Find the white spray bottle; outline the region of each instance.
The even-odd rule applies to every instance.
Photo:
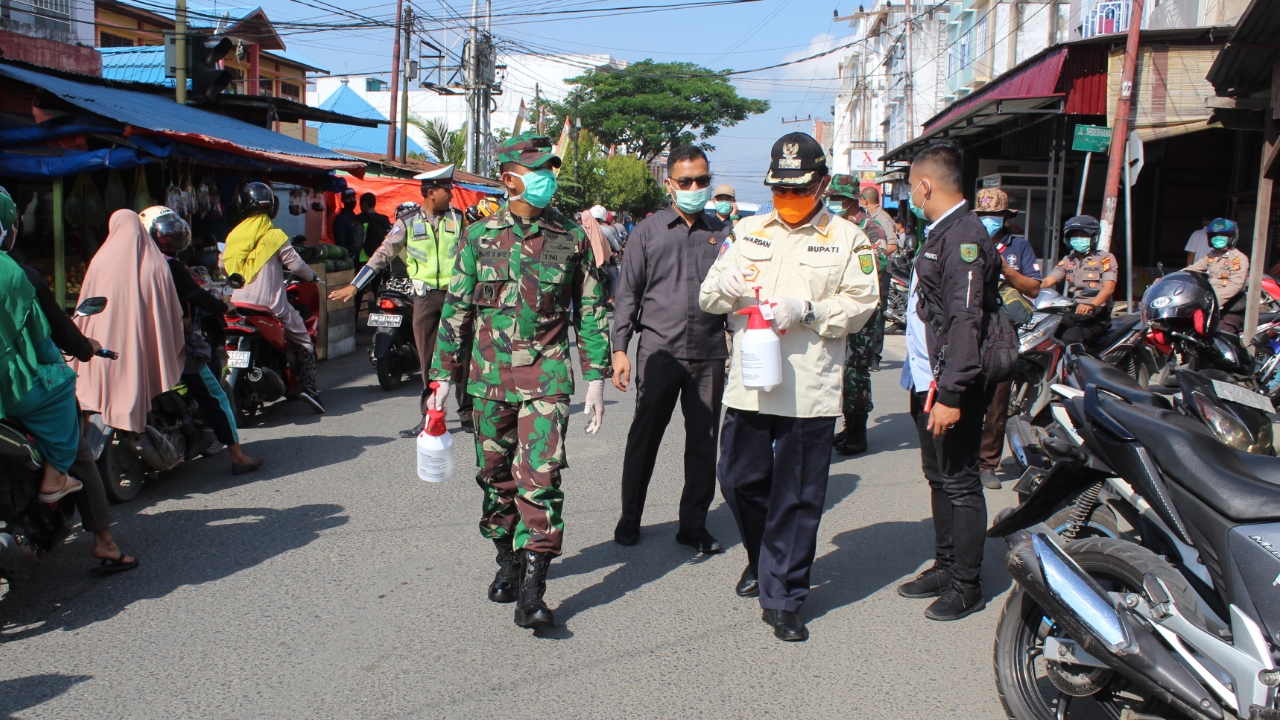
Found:
[[[446,429],[443,410],[428,410],[427,421],[417,439],[417,458],[418,474],[421,480],[434,483],[444,482],[452,478],[454,471],[453,438]],[[434,382],[429,385],[433,391],[438,385]]]
[[[781,361],[780,340],[763,313],[759,301],[760,287],[755,288],[757,305],[740,310],[736,313],[747,316],[747,328],[739,344],[739,357],[743,387],[768,392],[781,383]]]

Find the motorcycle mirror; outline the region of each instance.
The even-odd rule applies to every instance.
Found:
[[[1157,262],[1157,273],[1158,277],[1164,277],[1163,262]]]
[[[233,273],[227,277],[227,282],[229,286],[235,289],[242,289],[245,285],[245,279],[240,273]]]
[[[98,314],[105,310],[108,301],[106,297],[90,297],[82,301],[78,306],[75,313],[79,317],[86,317]]]

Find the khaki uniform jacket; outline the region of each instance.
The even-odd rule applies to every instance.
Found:
[[[721,246],[718,258],[700,287],[699,303],[702,310],[715,314],[732,313],[755,304],[754,293],[741,298],[728,298],[718,290],[721,271],[734,265],[742,268],[749,287],[760,286],[761,300],[788,297],[812,303],[816,320],[808,327],[796,321],[780,338],[782,361],[782,383],[769,392],[743,388],[738,350],[748,318],[734,314],[729,317],[734,329],[732,364],[723,403],[730,408],[788,417],[839,417],[846,336],[859,330],[872,316],[879,302],[876,259],[866,234],[855,225],[823,208],[810,222],[792,231],[773,212],[742,219]]]
[[[1243,289],[1248,278],[1249,266],[1248,256],[1234,247],[1223,250],[1213,250],[1185,270],[1204,273],[1215,291],[1220,306],[1224,306]]]

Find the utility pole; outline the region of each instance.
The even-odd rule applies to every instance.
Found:
[[[543,113],[540,101],[540,84],[535,82],[535,111],[537,114],[536,124],[537,134],[541,136],[544,134],[544,122]]]
[[[1100,227],[1099,249],[1105,252],[1109,250],[1113,233],[1118,202],[1122,170],[1126,162],[1131,106],[1143,11],[1144,0],[1132,0],[1125,55],[1123,61],[1121,83],[1109,150],[1109,162]]]
[[[401,85],[400,104],[401,125],[400,130],[400,149],[399,158],[401,163],[407,163],[407,130],[409,123],[408,105],[410,82],[410,58],[412,42],[413,15],[412,8],[405,8],[403,22],[403,55],[401,67],[402,81]],[[393,94],[392,99],[394,104],[395,98]]]
[[[907,130],[906,137],[907,141],[913,140],[915,131],[913,88],[913,64],[912,41],[914,21],[912,15],[912,0],[904,0],[905,19],[906,27],[905,33],[906,37],[905,50],[906,71],[904,87],[904,99]]]
[[[187,5],[186,0],[176,0],[175,25],[175,99],[178,104],[186,105],[187,93],[188,44],[187,39]]]
[[[389,116],[386,159],[392,162],[396,157],[396,100],[399,87],[399,73],[401,62],[400,34],[403,23],[403,0],[397,0],[396,11],[397,20],[394,34],[391,82],[390,87],[388,116]]]
[[[477,19],[478,15],[478,0],[471,0],[471,27],[469,47],[469,55],[467,59],[466,80],[468,107],[467,140],[465,167],[466,171],[474,173],[477,163],[476,149],[477,125],[479,99],[478,95],[479,67],[479,35]]]

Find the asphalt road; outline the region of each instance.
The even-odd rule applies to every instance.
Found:
[[[809,599],[802,612],[813,636],[806,644],[775,641],[754,600],[741,600],[731,590],[746,561],[730,512],[717,496],[708,527],[727,546],[726,554],[701,557],[673,541],[682,473],[683,432],[678,415],[665,436],[639,546],[624,548],[611,542],[632,396],[607,388],[605,425],[598,436],[584,436],[582,414],[574,416],[567,445],[571,468],[564,473],[566,534],[564,557],[553,563],[547,596],[560,627],[537,636],[512,624],[512,606],[488,603],[483,595],[494,570],[492,545],[477,533],[480,493],[470,478],[475,459],[470,435],[455,434],[458,477],[444,485],[427,485],[415,476],[413,442],[395,437],[416,412],[416,377],[395,393],[379,390],[364,352],[321,364],[320,383],[330,413],[317,417],[296,403],[269,407],[262,424],[242,430],[248,452],[269,458],[264,472],[234,478],[226,454],[189,464],[146,486],[138,498],[115,509],[117,542],[144,562],[136,571],[104,579],[89,574],[88,537],[78,533],[0,600],[0,718],[312,717],[317,718],[666,718],[1003,717],[990,665],[994,630],[1010,581],[1001,568],[1003,543],[989,540],[984,568],[988,610],[954,623],[936,623],[921,616],[927,602],[900,599],[893,587],[932,561],[930,509],[904,393],[897,385],[903,339],[891,336],[884,370],[874,376],[875,411],[868,455],[834,462]],[[987,492],[992,514],[1014,501],[1011,491]]]

